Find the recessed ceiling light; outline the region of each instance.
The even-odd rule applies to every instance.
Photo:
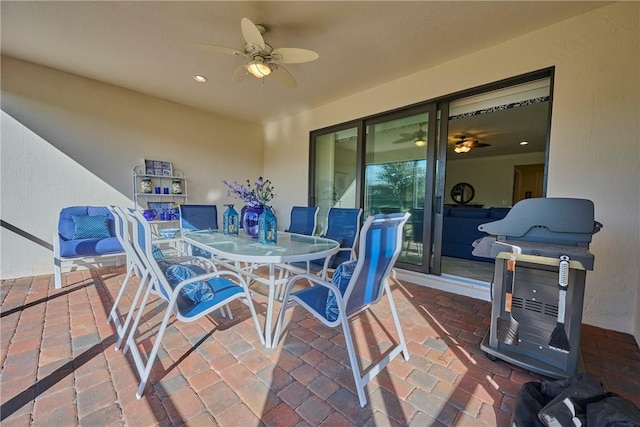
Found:
[[[203,83],[207,81],[207,78],[201,75],[195,75],[194,74],[193,79],[198,82]]]
[[[523,141],[518,144],[522,145],[528,145],[529,142],[527,141]]]

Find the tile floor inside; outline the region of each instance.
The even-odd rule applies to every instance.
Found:
[[[123,268],[104,268],[66,273],[62,290],[54,290],[52,275],[1,281],[1,419],[3,426],[73,425],[252,426],[404,426],[472,425],[509,426],[514,397],[523,383],[546,378],[499,360],[491,362],[478,346],[489,326],[490,303],[407,283],[392,281],[392,289],[411,356],[407,362],[399,356],[366,387],[369,404],[361,409],[355,391],[342,332],[327,328],[298,308],[286,316],[287,330],[276,349],[266,350],[260,343],[245,305],[233,304],[234,320],[212,315],[190,324],[173,322],[168,329],[142,399],[135,399],[138,380],[131,358],[114,349],[115,333],[107,317],[125,273]],[[640,407],[640,350],[631,335],[583,325],[581,346],[586,370],[602,380],[607,390],[619,393]],[[391,318],[384,300],[372,312],[352,322],[361,359],[365,364],[380,355],[391,338],[385,332]],[[148,351],[165,306],[156,300],[148,306],[136,341]],[[266,305],[266,299],[256,292],[256,306],[262,323]]]

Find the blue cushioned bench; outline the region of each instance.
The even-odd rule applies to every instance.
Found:
[[[72,206],[61,209],[57,230],[53,236],[55,289],[61,288],[62,282],[62,265],[64,261],[79,265],[98,265],[103,257],[116,257],[116,265],[119,265],[120,256],[126,254],[116,236],[114,219],[107,207],[81,206]]]

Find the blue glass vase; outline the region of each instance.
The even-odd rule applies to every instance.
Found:
[[[259,206],[247,206],[244,215],[242,219],[243,223],[244,230],[247,235],[253,238],[257,238],[259,231],[259,217],[262,213],[265,208],[261,205]]]

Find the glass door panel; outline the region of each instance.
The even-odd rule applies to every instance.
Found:
[[[486,235],[477,229],[480,224],[497,220],[506,214],[514,203],[525,197],[545,197],[545,181],[548,152],[551,92],[551,78],[544,78],[451,101],[448,119],[448,140],[443,195],[445,210],[442,229],[441,273],[491,283],[493,276],[493,259],[473,256],[473,241]],[[463,186],[474,190],[469,193],[461,193],[457,190]]]
[[[312,175],[313,189],[310,205],[319,207],[317,233],[324,233],[327,213],[331,207],[353,208],[358,206],[357,199],[357,140],[358,128],[355,127],[323,134],[313,137],[312,149],[314,158]]]
[[[425,262],[424,245],[424,214],[427,174],[427,156],[429,117],[427,112],[366,125],[364,176],[364,216],[381,213],[410,212],[411,216],[405,227],[405,237],[404,246],[398,261],[421,267]]]

